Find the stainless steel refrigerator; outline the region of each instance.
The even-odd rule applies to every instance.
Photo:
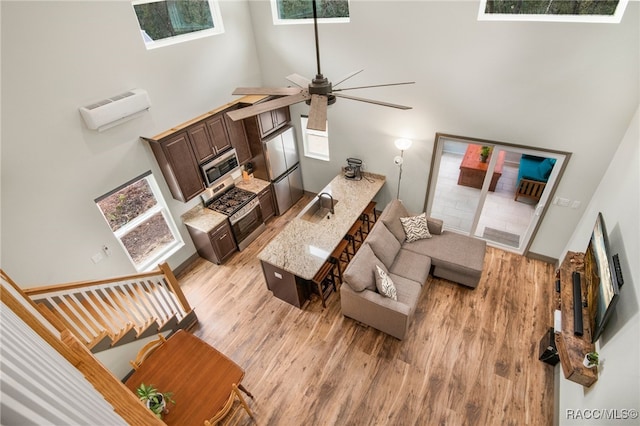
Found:
[[[263,150],[265,158],[265,163],[268,180],[272,181],[277,207],[278,215],[282,215],[286,211],[301,198],[303,194],[303,185],[295,135],[293,127],[289,127],[282,132],[267,140],[263,141]]]

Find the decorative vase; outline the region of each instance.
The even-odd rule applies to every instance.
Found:
[[[593,363],[589,360],[587,355],[586,354],[583,360],[583,365],[586,367],[591,369],[596,367],[598,364]]]
[[[147,399],[146,402],[147,407],[153,412],[159,415],[166,413],[166,401],[163,395],[162,394],[158,394],[154,396],[157,397],[159,401],[159,403],[155,404],[151,399]]]
[[[484,156],[482,155],[480,156],[480,160],[482,163],[486,163],[488,158],[488,156]]]

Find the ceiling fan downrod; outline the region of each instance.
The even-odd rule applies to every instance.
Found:
[[[315,77],[309,85],[309,94],[312,95],[314,94],[327,96],[328,104],[330,105],[335,103],[336,99],[334,95],[332,95],[332,85],[325,76],[324,77],[321,71],[320,60],[320,56],[317,18],[317,5],[316,0],[312,0],[314,27],[315,43],[316,51],[317,73]],[[307,100],[306,104],[310,104],[311,100]]]

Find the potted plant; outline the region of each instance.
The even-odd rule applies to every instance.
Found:
[[[599,365],[599,357],[598,353],[594,351],[595,352],[590,352],[586,354],[584,358],[583,363],[587,368],[593,368]]]
[[[157,417],[161,419],[163,414],[167,414],[168,410],[166,407],[167,402],[176,403],[172,398],[172,392],[160,392],[152,385],[146,385],[142,382],[136,392],[141,401],[145,402],[147,406]]]
[[[480,156],[481,162],[486,163],[488,157],[491,153],[492,149],[492,147],[486,146],[482,146],[480,152]]]

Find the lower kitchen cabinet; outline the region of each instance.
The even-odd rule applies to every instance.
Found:
[[[258,195],[261,210],[263,219],[265,222],[276,214],[274,201],[271,188],[271,184],[268,187],[261,191]]]
[[[199,255],[205,259],[217,264],[221,264],[237,250],[237,246],[229,223],[226,221],[208,232],[204,232],[191,226],[186,225],[192,239]]]

